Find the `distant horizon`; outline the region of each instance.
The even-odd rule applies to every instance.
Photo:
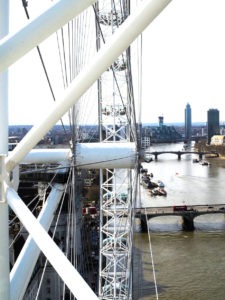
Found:
[[[144,31],[142,35],[142,52],[139,61],[143,63],[140,69],[136,62],[136,57],[132,63],[132,70],[141,69],[142,74],[133,71],[134,99],[138,101],[136,109],[137,116],[141,119],[143,124],[156,124],[160,115],[164,117],[164,124],[184,124],[184,111],[188,102],[191,107],[193,124],[199,123],[206,124],[207,120],[207,111],[213,107],[219,110],[221,120],[225,119],[225,108],[223,104],[225,97],[224,81],[225,73],[225,42],[223,38],[225,23],[224,13],[225,9],[225,1],[219,0],[215,3],[211,0],[172,1],[166,8]],[[36,50],[34,49],[10,67],[9,76],[9,123],[13,126],[17,124],[37,124],[51,110],[54,102]],[[54,35],[42,43],[41,50],[43,58],[46,63],[48,73],[56,100],[63,98],[65,92],[56,35]],[[79,112],[79,120],[84,124],[90,120],[92,124],[98,121],[98,111],[96,85],[93,85],[85,95],[82,111]],[[10,33],[14,32],[27,24],[27,19],[19,1],[10,1]],[[52,4],[45,1],[31,1],[28,7],[33,19],[47,9]],[[89,37],[94,39],[88,52],[87,62],[92,61],[95,53],[96,43],[95,26],[92,26]],[[138,80],[141,80],[141,90],[139,91],[137,86]],[[90,17],[94,14],[91,8]],[[65,124],[70,124],[67,118]],[[198,21],[201,15],[201,22]],[[223,121],[219,124],[225,124]],[[206,122],[197,121],[202,120]]]
[[[185,124],[185,122],[164,122],[163,125],[173,126],[172,125],[180,126]],[[23,126],[28,127],[32,127],[35,125],[29,124],[10,124],[7,126],[12,127],[21,127]],[[145,125],[157,126],[159,123],[157,122],[143,122],[140,124]],[[208,123],[206,122],[198,121],[200,122],[192,122],[192,125],[199,126],[205,125]],[[80,124],[80,126],[98,126],[98,124]],[[52,127],[57,126],[63,126],[60,124],[56,124]],[[68,124],[64,124],[64,126],[71,126]],[[220,125],[224,122],[220,123]]]

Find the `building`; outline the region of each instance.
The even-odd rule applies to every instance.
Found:
[[[189,103],[187,103],[185,110],[185,138],[187,141],[191,140],[192,134],[192,120],[191,111],[191,107]]]
[[[144,136],[141,141],[141,148],[145,149],[150,147],[151,142],[150,137],[146,136]]]
[[[164,120],[163,116],[160,116],[158,117],[159,121],[159,127],[163,127],[163,120]]]
[[[219,110],[217,109],[209,109],[207,113],[207,141],[210,145],[212,136],[221,134],[220,133],[219,120]]]
[[[225,135],[214,135],[213,137],[212,135],[211,142],[210,144],[213,145],[224,145],[225,143]]]
[[[168,126],[164,125],[164,120],[163,116],[160,116],[158,117],[159,121],[159,125],[151,128],[150,136],[151,142],[152,143],[161,143],[176,142],[183,141],[182,135],[176,131],[175,127],[173,126]]]

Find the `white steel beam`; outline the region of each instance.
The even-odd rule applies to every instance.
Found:
[[[38,258],[40,253],[40,249],[37,246],[33,239],[29,236],[26,241],[10,273],[10,300],[14,300],[23,299],[24,295],[32,274]],[[64,191],[64,185],[59,184],[55,184],[52,189],[37,219],[46,231],[48,231],[53,219],[55,211],[57,208],[62,195]]]
[[[1,134],[0,149],[0,154],[4,154],[7,155],[8,153],[8,73],[6,69],[5,72],[0,73],[0,115],[1,113],[0,120],[0,130]],[[8,34],[8,30],[9,22],[8,18],[9,12],[9,5],[8,1],[2,0],[0,0],[0,40],[5,36]],[[1,66],[1,61],[0,64]]]
[[[0,132],[1,136],[0,141],[0,239],[1,237],[0,246],[0,299],[9,300],[9,240],[8,217],[8,205],[6,200],[4,187],[4,183],[7,178],[7,175],[5,171],[5,158],[8,152],[8,75],[6,71],[0,74]],[[0,39],[8,34],[9,18],[9,1],[0,0]]]
[[[1,179],[0,186],[0,299],[10,300],[9,299],[9,238],[8,217],[8,204],[5,197],[5,190],[4,183]],[[1,176],[2,178],[2,170],[4,174],[4,162],[4,157],[0,156],[0,160]]]
[[[126,20],[113,35],[108,43],[103,46],[90,63],[74,80],[66,91],[62,100],[55,102],[49,114],[38,124],[32,127],[32,128],[24,138],[13,151],[12,151],[7,160],[7,170],[9,171],[13,169],[23,158],[41,139],[56,123],[69,109],[73,105],[77,102],[80,98],[100,76],[116,59],[133,41],[147,26],[172,0],[150,0],[143,2],[133,15],[129,16]]]
[[[124,168],[131,169],[135,167],[136,155],[136,150],[135,143],[131,143],[125,142],[119,143],[113,142],[111,143],[81,143],[76,145],[76,149],[75,151],[76,155],[75,162],[76,166],[81,169],[117,168]]]
[[[29,24],[25,26],[17,32],[4,38],[0,43],[0,72],[6,69],[29,51],[39,44],[43,41],[53,33],[95,2],[96,0],[62,0],[52,5],[52,7],[42,14],[28,23]],[[2,2],[8,2],[3,0],[2,0]]]
[[[43,163],[50,163],[48,164],[54,163],[67,162],[69,163],[72,157],[72,153],[70,149],[63,149],[57,148],[55,149],[34,149],[29,152],[24,158],[21,162],[22,163],[28,164]]]
[[[126,168],[131,169],[135,167],[136,155],[136,150],[135,143],[127,142],[118,143],[114,142],[108,143],[77,143],[75,152],[76,154],[75,164],[77,168],[84,169],[114,168]],[[69,165],[72,155],[71,149],[34,149],[29,152],[24,158],[21,162],[25,164],[63,163],[64,166]]]
[[[75,297],[79,300],[88,299],[98,299],[98,298],[89,286],[84,280],[78,272],[69,261],[63,253],[54,242],[45,230],[13,189],[8,187],[7,192],[7,197],[8,203],[12,209],[28,231],[35,242],[49,261],[54,268]]]

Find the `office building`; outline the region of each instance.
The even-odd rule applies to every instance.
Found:
[[[164,117],[162,116],[160,116],[158,117],[159,121],[159,127],[163,127]]]
[[[189,103],[187,103],[185,110],[185,138],[188,142],[189,141],[191,140],[192,132],[192,120],[191,111],[191,107]]]
[[[214,135],[218,135],[220,134],[219,121],[219,110],[217,109],[209,109],[207,113],[207,140],[208,144],[210,144],[212,136]]]

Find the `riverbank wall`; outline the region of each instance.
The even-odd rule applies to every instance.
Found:
[[[218,165],[225,168],[225,145],[208,145],[204,142],[206,141],[200,141],[195,143],[195,150],[198,151],[214,151],[218,153],[219,153],[219,157],[212,157],[209,155],[205,158],[212,164]]]

